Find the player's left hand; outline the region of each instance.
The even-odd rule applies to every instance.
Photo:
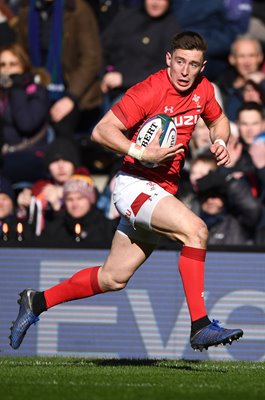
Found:
[[[215,143],[210,146],[210,150],[215,156],[217,161],[217,165],[220,166],[224,166],[230,163],[230,157],[227,148],[223,146],[223,145],[219,143]]]

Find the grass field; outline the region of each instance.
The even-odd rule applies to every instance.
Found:
[[[17,399],[22,400],[27,399],[48,400],[52,399],[73,400],[85,399],[94,400],[122,400],[141,399],[148,400],[193,399],[218,400],[232,399],[248,400],[264,399],[265,393],[265,362],[241,362],[190,361],[178,360],[174,361],[162,360],[94,360],[83,358],[46,357],[0,357],[0,391],[1,399],[6,400]]]

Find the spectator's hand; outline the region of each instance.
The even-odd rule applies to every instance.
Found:
[[[242,153],[243,148],[243,144],[238,141],[239,140],[232,135],[231,135],[228,142],[227,147],[230,157],[230,162],[228,166],[229,168],[234,166],[240,158]]]
[[[74,101],[68,97],[65,96],[59,100],[51,107],[50,112],[51,118],[53,122],[59,122],[65,117],[73,110],[74,106]]]
[[[260,139],[256,140],[251,144],[249,149],[249,153],[256,168],[260,169],[265,167],[265,143],[263,139]]]
[[[106,93],[115,88],[121,87],[123,81],[122,76],[123,75],[119,72],[115,71],[113,72],[109,72],[105,74],[101,82],[101,89],[103,93]]]
[[[61,200],[63,196],[63,188],[61,187],[50,184],[48,184],[43,188],[42,193],[42,194],[45,198],[50,204],[55,211],[59,211],[61,207]]]
[[[17,199],[17,203],[18,207],[23,208],[28,208],[30,205],[31,200],[32,196],[32,190],[28,188],[25,188],[19,193]]]

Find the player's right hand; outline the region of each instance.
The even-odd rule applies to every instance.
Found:
[[[184,147],[182,143],[180,143],[168,148],[161,148],[159,141],[160,137],[162,133],[162,129],[159,129],[153,140],[146,147],[142,156],[142,161],[147,162],[159,164],[162,164],[170,160],[173,160],[178,153],[184,152]]]

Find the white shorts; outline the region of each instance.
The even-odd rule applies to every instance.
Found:
[[[148,180],[121,172],[119,172],[116,177],[116,181],[113,196],[114,203],[121,217],[117,230],[133,239],[156,245],[159,241],[160,235],[153,231],[151,225],[151,219],[154,208],[162,198],[173,195],[166,191],[157,184]]]

